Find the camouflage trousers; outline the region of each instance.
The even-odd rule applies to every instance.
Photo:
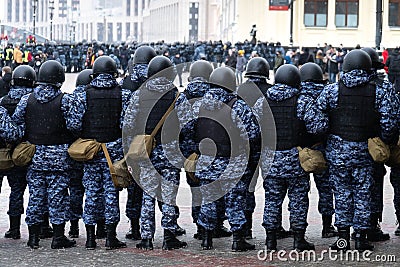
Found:
[[[83,185],[85,189],[85,202],[83,214],[83,220],[86,225],[95,225],[99,219],[105,218],[105,224],[113,224],[118,223],[120,219],[119,198],[119,191],[115,188],[110,175],[110,171],[106,162],[84,162],[84,174],[82,180]]]
[[[263,221],[263,225],[266,230],[276,230],[281,226],[282,212],[282,204],[287,192],[289,200],[290,224],[291,229],[296,230],[306,230],[307,226],[307,215],[309,207],[309,201],[308,194],[310,187],[309,176],[283,178],[276,178],[268,175],[264,180],[265,201]]]
[[[29,192],[29,200],[26,212],[26,222],[28,226],[36,224],[40,224],[43,220],[43,215],[47,210],[47,203],[49,214],[51,224],[60,224],[64,223],[70,219],[70,200],[68,190],[71,175],[69,171],[39,171],[28,168],[27,177]]]
[[[335,206],[335,226],[339,228],[352,227],[356,231],[369,229],[370,225],[371,205],[371,197],[373,182],[373,166],[357,167],[353,166],[337,167],[331,164],[329,168],[330,178],[334,186]]]

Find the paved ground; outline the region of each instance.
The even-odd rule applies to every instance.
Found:
[[[256,246],[256,250],[243,253],[234,253],[230,251],[231,238],[214,239],[214,250],[204,252],[200,248],[200,241],[191,238],[196,230],[190,216],[190,208],[187,204],[190,198],[187,185],[182,178],[182,189],[179,193],[179,199],[181,214],[178,222],[188,233],[180,239],[188,242],[188,248],[172,251],[165,251],[161,250],[162,240],[162,230],[160,224],[160,212],[156,212],[157,230],[154,244],[156,248],[152,251],[142,251],[135,248],[136,242],[125,239],[125,235],[130,225],[125,215],[126,191],[122,191],[120,196],[121,220],[117,230],[119,238],[127,242],[128,248],[108,252],[104,247],[104,239],[98,242],[100,247],[93,251],[88,251],[84,248],[85,240],[84,224],[80,221],[80,236],[77,240],[77,247],[53,251],[50,247],[51,239],[41,240],[41,248],[37,250],[32,250],[26,246],[28,235],[26,224],[22,223],[21,230],[22,238],[18,240],[8,240],[3,237],[4,232],[8,230],[8,220],[7,213],[9,189],[6,178],[4,179],[0,196],[0,249],[0,266],[135,266],[272,266],[319,266],[322,262],[318,261],[320,255],[335,239],[320,239],[321,229],[321,218],[317,210],[317,192],[313,180],[310,194],[309,225],[307,233],[308,240],[316,244],[317,261],[298,261],[292,260],[286,255],[280,254],[281,258],[288,259],[288,261],[279,260],[275,254],[274,259],[266,258],[263,252],[264,246],[265,233],[261,225],[264,199],[262,187],[257,186],[256,197],[257,205],[254,217],[254,233],[255,239],[251,240]],[[393,196],[393,191],[387,175],[385,178],[383,230],[391,234],[391,240],[376,244],[376,250],[370,255],[366,255],[373,261],[363,260],[356,262],[349,257],[349,261],[330,258],[325,252],[322,263],[331,266],[399,266],[400,256],[400,238],[393,235],[396,225],[392,200]],[[290,251],[292,247],[292,238],[278,241],[278,248]],[[375,261],[376,257],[387,258],[392,256],[397,257],[397,262],[384,262]],[[284,208],[283,221],[284,228],[288,228],[288,211]],[[69,85],[74,83],[75,75],[67,75]],[[25,198],[25,207],[27,202],[28,196],[26,191]],[[287,208],[287,199],[283,205]],[[292,252],[291,257],[297,258]],[[68,231],[69,225],[67,225],[66,232]]]

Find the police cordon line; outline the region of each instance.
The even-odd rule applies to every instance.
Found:
[[[29,190],[29,200],[25,219],[29,232],[28,246],[33,249],[39,248],[41,238],[53,237],[51,248],[56,249],[74,247],[79,233],[78,222],[82,218],[86,229],[86,248],[91,251],[97,247],[97,239],[106,238],[105,247],[110,250],[127,247],[117,237],[116,229],[120,219],[118,195],[121,189],[120,177],[128,191],[126,214],[132,225],[125,238],[141,241],[135,246],[139,249],[152,250],[155,231],[155,207],[157,202],[162,213],[161,223],[164,233],[162,248],[166,250],[185,248],[188,244],[177,238],[186,232],[178,225],[179,209],[176,199],[181,169],[185,169],[192,196],[192,217],[197,229],[194,238],[201,240],[201,249],[214,249],[213,238],[232,236],[232,252],[254,250],[255,246],[247,241],[253,238],[252,229],[255,204],[254,187],[260,171],[265,192],[264,214],[262,224],[266,231],[265,245],[269,251],[277,251],[277,240],[293,236],[293,249],[301,251],[314,250],[316,246],[305,239],[309,204],[310,174],[314,174],[319,196],[318,208],[323,220],[322,238],[336,237],[347,242],[345,248],[336,241],[330,247],[336,250],[350,250],[350,228],[353,228],[354,249],[360,251],[373,250],[372,242],[388,240],[389,236],[380,229],[379,223],[382,218],[382,187],[386,164],[391,167],[391,181],[395,190],[395,210],[400,215],[400,203],[396,197],[400,191],[398,132],[399,101],[392,84],[378,75],[377,70],[383,67],[375,51],[369,48],[355,49],[345,54],[338,82],[328,84],[319,65],[310,61],[299,68],[287,63],[276,69],[273,84],[269,84],[270,64],[262,57],[252,58],[247,65],[245,82],[237,86],[234,70],[226,66],[215,68],[206,60],[195,61],[190,68],[188,85],[181,94],[173,83],[177,68],[168,57],[160,55],[150,46],[143,46],[134,53],[131,74],[119,83],[117,65],[111,57],[103,55],[96,58],[91,69],[84,70],[78,75],[75,89],[70,95],[59,90],[65,81],[65,68],[57,60],[47,60],[41,65],[37,75],[31,67],[22,64],[14,69],[11,90],[0,101],[1,170],[9,181],[11,189],[9,208],[10,228],[4,237],[20,239],[20,218],[24,211],[22,196],[27,185]],[[290,231],[282,228],[282,203],[287,193],[289,199]],[[69,239],[65,234],[65,223],[70,221]],[[230,231],[222,225],[227,218],[230,225]],[[336,230],[331,223],[334,213]],[[73,152],[80,152],[82,157],[75,157]],[[126,174],[116,174],[121,167]]]

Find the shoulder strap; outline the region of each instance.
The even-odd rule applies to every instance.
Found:
[[[178,90],[176,98],[174,100],[171,104],[170,106],[166,112],[157,124],[153,131],[152,130],[151,136],[154,137],[165,121],[170,112],[171,113],[175,106],[175,104],[180,94],[180,93]]]
[[[115,169],[112,162],[107,148],[105,143],[101,143],[101,146],[105,155],[109,168],[111,176],[112,177],[114,177],[116,174]]]

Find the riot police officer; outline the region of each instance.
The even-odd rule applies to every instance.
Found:
[[[10,224],[10,228],[5,234],[5,238],[20,239],[20,224],[21,216],[24,212],[23,201],[23,197],[27,184],[26,177],[27,171],[27,167],[14,167],[14,168],[3,173],[7,176],[7,177],[11,192],[9,198],[9,208],[8,212]],[[7,109],[8,114],[12,115],[14,112],[18,103],[23,96],[32,92],[36,81],[36,73],[31,67],[24,65],[20,65],[12,72],[12,85],[7,95],[0,100],[0,105]],[[1,140],[1,146],[5,148],[6,144],[5,140]]]
[[[46,201],[48,201],[50,219],[54,229],[54,234],[51,246],[53,249],[66,248],[75,246],[76,242],[67,238],[64,234],[65,223],[69,218],[69,201],[68,188],[71,170],[74,163],[67,153],[67,149],[74,139],[73,135],[66,127],[70,113],[68,99],[60,90],[61,86],[65,79],[64,68],[56,61],[51,60],[44,63],[39,70],[38,85],[33,92],[22,97],[12,117],[12,123],[22,130],[13,133],[15,140],[21,139],[35,145],[35,153],[31,163],[28,168],[27,179],[30,197],[26,213],[26,221],[28,225],[29,235],[28,246],[34,249],[39,247],[40,226],[45,210]],[[14,127],[6,127],[6,131],[14,132]]]
[[[214,70],[210,77],[210,83],[212,87],[200,100],[195,103],[195,113],[198,113],[194,130],[194,140],[196,144],[196,151],[200,156],[196,166],[195,176],[200,180],[202,203],[198,220],[199,225],[204,228],[203,236],[201,245],[203,249],[208,250],[213,248],[213,232],[217,223],[217,204],[215,200],[222,191],[226,206],[226,211],[233,235],[232,251],[240,251],[253,250],[255,246],[245,242],[245,228],[246,220],[244,212],[246,190],[248,190],[248,183],[243,175],[247,165],[248,150],[244,144],[249,141],[250,147],[258,140],[260,132],[253,113],[250,108],[243,100],[239,100],[233,93],[236,89],[235,76],[233,71],[227,67],[221,67]],[[224,126],[221,125],[219,119],[223,121]],[[237,121],[239,116],[241,122]],[[213,144],[207,141],[212,140]]]
[[[322,70],[318,64],[309,62],[305,64],[300,68],[301,86],[301,94],[299,98],[300,117],[304,118],[307,107],[310,103],[312,104],[322,91],[326,83],[323,78]],[[318,204],[318,210],[322,216],[322,222],[323,226],[322,233],[322,238],[329,238],[339,235],[332,225],[332,215],[334,214],[333,197],[333,190],[330,182],[329,181],[329,172],[327,170],[322,173],[314,173],[313,177],[317,188],[319,197]],[[325,154],[326,144],[326,135],[314,136],[311,135],[308,137],[310,141],[308,145],[309,145]]]
[[[277,232],[281,224],[281,207],[287,191],[289,199],[290,221],[290,226],[293,231],[294,239],[293,248],[301,251],[306,250],[315,250],[314,244],[305,241],[305,233],[307,225],[307,214],[309,206],[309,202],[308,193],[310,189],[309,180],[309,175],[300,167],[298,146],[303,146],[305,141],[302,137],[306,131],[305,127],[299,112],[300,74],[299,70],[294,66],[289,64],[285,64],[278,69],[275,76],[275,84],[267,90],[266,94],[267,104],[262,97],[255,104],[254,109],[260,122],[263,122],[262,126],[263,132],[263,145],[261,155],[261,168],[264,181],[265,201],[263,225],[266,230],[266,240],[265,244],[268,250],[277,250]],[[265,135],[274,135],[276,130],[276,151],[271,165],[269,157],[273,154],[274,148],[273,143],[265,142]],[[275,123],[271,122],[269,117],[268,106],[270,107]],[[275,128],[271,126],[275,124]]]
[[[113,161],[119,160],[123,157],[122,144],[122,132],[121,128],[123,119],[123,115],[128,103],[130,96],[130,90],[121,89],[116,80],[117,74],[116,62],[108,56],[100,56],[95,61],[93,65],[93,79],[83,93],[82,91],[76,96],[81,100],[77,101],[75,124],[73,130],[81,132],[80,137],[87,139],[96,139],[98,142],[105,143],[110,156]],[[109,168],[103,151],[100,151],[92,160],[84,162],[84,174],[82,180],[86,196],[83,216],[83,220],[85,224],[87,237],[86,244],[86,248],[91,250],[96,248],[95,233],[95,226],[99,218],[105,217],[106,232],[106,241],[105,245],[107,249],[113,249],[126,247],[126,244],[118,240],[116,236],[116,228],[120,219],[120,215],[118,199],[118,191],[114,186],[111,178]],[[105,205],[104,209],[100,208]]]
[[[383,88],[370,83],[370,72],[372,65],[370,56],[362,50],[352,50],[345,56],[343,64],[343,72],[339,82],[326,86],[315,103],[306,113],[305,118],[308,130],[314,133],[328,132],[326,155],[329,165],[329,174],[334,186],[336,224],[339,234],[339,240],[347,240],[347,246],[338,245],[336,241],[331,248],[344,250],[350,248],[350,227],[352,226],[355,232],[355,249],[361,251],[373,249],[373,245],[370,245],[366,238],[367,231],[370,227],[371,203],[371,197],[373,181],[373,161],[368,151],[368,138],[379,136],[386,143],[392,143],[396,134],[397,125],[396,114],[397,108],[394,107],[390,94],[386,93]]]

